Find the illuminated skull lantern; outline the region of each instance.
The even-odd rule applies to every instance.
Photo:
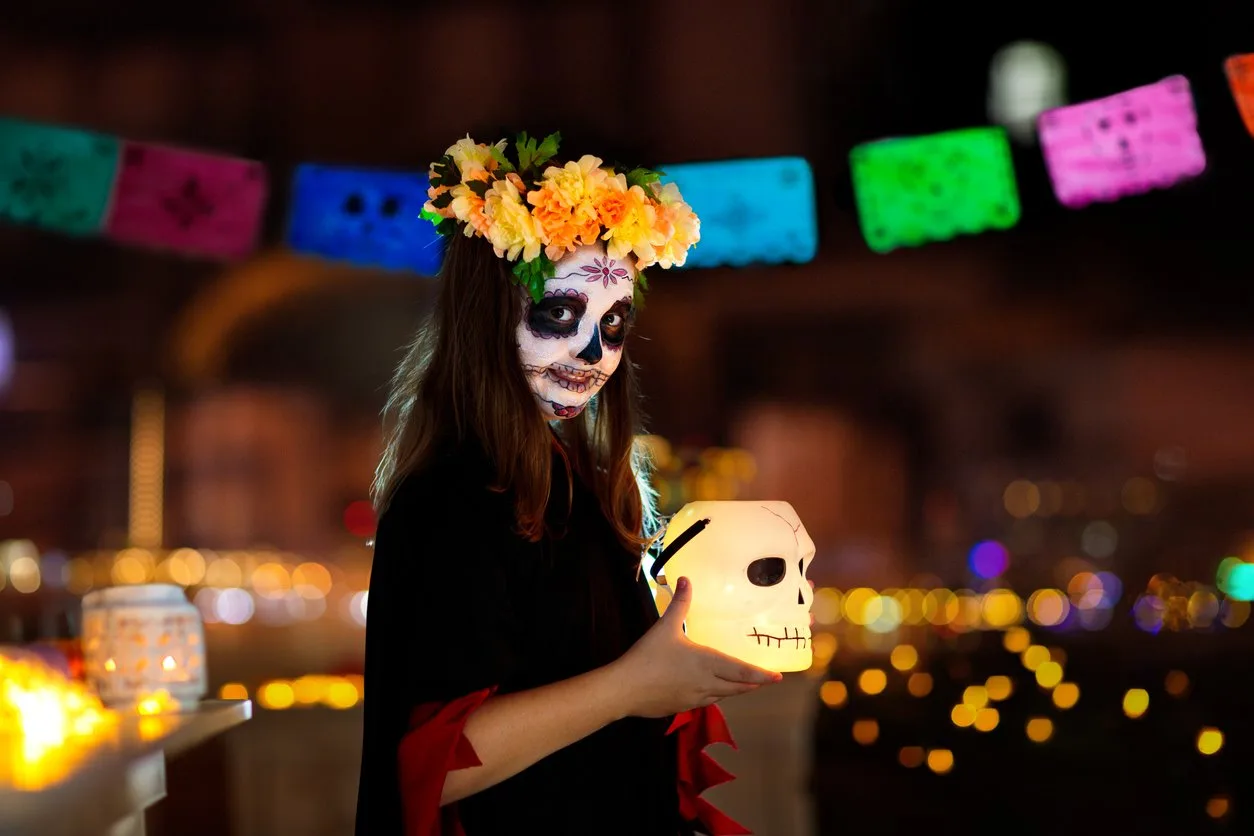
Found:
[[[809,612],[813,597],[806,575],[816,548],[791,505],[780,501],[700,501],[686,504],[670,521],[663,539],[663,552],[648,571],[661,586],[657,600],[660,612],[670,600],[668,579],[688,578],[694,590],[685,625],[687,636],[693,641],[773,672],[806,671],[812,664],[811,632]]]

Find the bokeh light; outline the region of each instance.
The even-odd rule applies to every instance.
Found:
[[[1147,691],[1143,689],[1129,689],[1125,694],[1123,701],[1123,710],[1126,716],[1133,719],[1137,719],[1144,715],[1148,709],[1149,703],[1149,696]]]
[[[869,695],[876,695],[883,692],[887,684],[887,677],[884,671],[880,669],[867,669],[860,674],[858,684],[860,690]]]
[[[1049,718],[1039,717],[1034,717],[1029,719],[1026,725],[1026,735],[1032,742],[1041,743],[1048,741],[1053,736],[1054,730],[1053,722]]]
[[[1080,697],[1080,691],[1079,686],[1074,683],[1066,682],[1061,682],[1052,690],[1052,701],[1057,708],[1065,710],[1074,707],[1077,703]]]
[[[864,718],[854,722],[852,726],[852,735],[854,740],[858,743],[865,746],[873,744],[878,738],[880,731],[878,722],[874,719],[868,719]]]
[[[1212,727],[1205,727],[1199,732],[1196,743],[1197,749],[1202,755],[1213,755],[1220,751],[1224,744],[1224,735],[1219,729]]]
[[[1009,563],[1009,553],[1004,545],[996,541],[988,540],[976,544],[970,551],[968,557],[968,566],[974,574],[983,579],[991,579],[1000,576],[1007,570]]]
[[[946,774],[952,770],[954,766],[954,756],[951,750],[945,749],[933,749],[927,753],[927,765],[935,774]]]
[[[838,680],[830,680],[823,683],[820,687],[820,698],[824,704],[831,708],[838,708],[844,705],[848,699],[848,690],[846,685],[842,682]]]

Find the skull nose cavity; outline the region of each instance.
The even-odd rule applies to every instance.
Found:
[[[798,605],[804,605],[805,603],[804,599],[803,590],[799,587],[798,592],[797,601]]]
[[[589,365],[594,365],[602,359],[603,353],[601,336],[599,329],[599,325],[594,326],[592,337],[586,347],[575,356]]]

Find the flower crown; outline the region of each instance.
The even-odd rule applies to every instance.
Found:
[[[430,167],[430,185],[422,216],[433,223],[440,234],[451,235],[460,223],[466,237],[483,236],[493,247],[496,255],[514,263],[513,279],[538,302],[543,296],[545,280],[555,275],[555,263],[579,246],[605,241],[608,256],[619,260],[633,255],[638,273],[637,292],[647,287],[643,271],[654,264],[664,269],[685,264],[688,249],[700,239],[700,221],[673,183],[660,184],[662,173],[638,167],[622,174],[590,154],[575,161],[540,168],[555,158],[561,138],[557,132],[538,142],[524,132],[517,137],[513,161],[507,155],[506,139],[489,146],[464,137]]]

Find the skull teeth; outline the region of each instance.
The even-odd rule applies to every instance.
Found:
[[[789,628],[785,627],[783,636],[777,636],[760,631],[755,626],[751,633],[746,636],[756,638],[758,645],[762,645],[764,640],[768,647],[773,646],[783,648],[785,642],[792,642],[792,649],[804,649],[808,647],[811,640],[809,636],[802,636],[800,628],[795,627]],[[788,634],[791,628],[792,635]]]

